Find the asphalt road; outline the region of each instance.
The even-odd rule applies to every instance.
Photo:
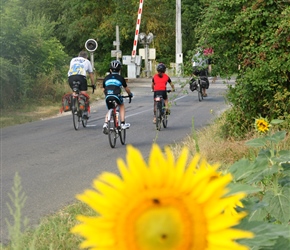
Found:
[[[102,133],[102,127],[107,109],[103,101],[92,104],[92,111],[87,128],[80,127],[78,131],[74,131],[71,113],[61,114],[49,119],[1,129],[1,133],[0,198],[0,223],[1,229],[0,242],[5,243],[8,238],[7,227],[5,219],[12,221],[7,205],[10,201],[7,193],[12,193],[13,180],[16,172],[20,174],[23,190],[27,197],[23,213],[29,220],[31,226],[36,226],[41,217],[56,212],[61,208],[76,201],[75,195],[90,187],[93,179],[103,171],[117,171],[116,158],[121,157],[125,160],[126,148],[118,140],[115,150],[110,147],[107,136]],[[197,92],[191,92],[187,86],[188,94],[180,88],[179,81],[184,81],[184,79],[173,78],[177,91],[170,94],[172,105],[167,128],[157,132],[153,123],[153,101],[151,90],[151,79],[143,79],[129,80],[128,84],[134,94],[131,104],[126,103],[126,122],[132,123],[127,133],[126,144],[131,144],[142,152],[145,159],[148,155],[153,141],[163,147],[167,144],[179,142],[191,133],[192,123],[192,117],[195,117],[195,128],[200,128],[207,125],[221,112],[227,107],[223,97],[227,88],[223,81],[219,79],[211,85],[207,92],[208,96],[202,102],[198,101]]]

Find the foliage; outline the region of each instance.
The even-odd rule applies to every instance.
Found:
[[[214,48],[214,53],[213,58],[215,71],[222,76],[230,76],[234,73],[238,73],[235,86],[230,87],[227,97],[229,102],[234,106],[230,115],[234,118],[229,120],[231,126],[235,126],[239,135],[243,134],[251,129],[252,118],[259,115],[266,116],[270,119],[277,118],[286,120],[290,124],[289,116],[290,110],[290,50],[289,41],[290,25],[289,21],[290,7],[284,0],[271,1],[259,0],[260,1],[244,0],[218,0],[214,1],[202,0],[201,2],[208,6],[203,13],[203,20],[200,27],[196,29],[200,45]],[[244,126],[238,132],[240,123]]]
[[[23,218],[22,214],[22,210],[25,204],[27,198],[25,194],[22,189],[21,180],[21,179],[18,173],[16,173],[14,179],[14,185],[12,188],[12,194],[8,194],[11,202],[11,204],[7,203],[7,205],[9,209],[10,215],[11,215],[13,219],[13,223],[12,225],[6,217],[6,222],[8,226],[9,236],[9,237],[11,241],[11,248],[14,250],[21,250],[23,246],[22,237],[23,237],[23,233],[26,229],[28,223],[28,219],[27,218]]]
[[[53,35],[54,27],[54,23],[49,21],[44,15],[36,14],[31,11],[21,7],[21,0],[8,0],[3,4],[1,13],[1,33],[0,40],[2,53],[1,54],[1,61],[0,68],[1,72],[6,72],[1,77],[2,82],[1,95],[5,98],[1,99],[1,107],[6,108],[16,103],[24,103],[35,98],[34,94],[35,84],[38,80],[41,84],[45,83],[38,77],[42,74],[48,75],[55,74],[55,80],[49,84],[55,84],[59,75],[64,75],[63,66],[66,62],[67,58],[60,43]],[[44,94],[49,95],[49,93]]]
[[[251,230],[257,235],[253,240],[244,240],[256,250],[263,249],[286,249],[290,242],[289,240],[290,200],[290,150],[279,150],[279,143],[285,139],[286,135],[286,131],[278,131],[276,132],[271,132],[258,138],[248,141],[247,145],[251,147],[256,147],[261,149],[256,158],[252,160],[246,159],[242,159],[233,164],[229,169],[235,178],[232,187],[242,190],[249,189],[249,194],[244,203],[244,209],[249,213],[244,223],[240,225],[241,228]],[[278,120],[272,120],[271,125],[279,124],[284,121]],[[278,246],[281,248],[276,248]]]

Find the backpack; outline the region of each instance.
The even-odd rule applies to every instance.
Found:
[[[60,110],[61,114],[63,112],[71,111],[72,109],[71,105],[72,103],[72,94],[70,93],[65,94],[62,98],[62,108]]]

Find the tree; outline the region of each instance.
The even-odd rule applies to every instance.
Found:
[[[231,113],[228,117],[230,126],[237,132],[236,128],[240,128],[237,135],[242,135],[250,129],[254,118],[261,116],[271,119],[282,119],[290,121],[290,48],[289,44],[290,38],[290,25],[289,21],[290,9],[289,4],[282,0],[271,1],[259,0],[217,0],[213,1],[201,0],[208,7],[204,9],[202,25],[196,29],[201,45],[214,47],[214,66],[219,74],[230,76],[234,73],[237,73],[237,84],[229,89],[228,98],[233,107]]]
[[[1,61],[0,68],[1,72],[5,72],[4,76],[1,76],[2,80],[1,96],[5,97],[1,100],[1,106],[4,107],[18,103],[24,102],[28,99],[34,99],[37,86],[42,86],[43,83],[39,75],[44,74],[48,75],[53,72],[55,77],[52,81],[57,81],[58,72],[62,71],[63,66],[67,57],[63,50],[63,47],[57,39],[53,37],[54,23],[48,21],[45,16],[38,15],[29,10],[22,8],[20,0],[8,0],[2,3],[1,14],[1,34],[0,38],[1,50]],[[53,84],[54,82],[48,83]]]

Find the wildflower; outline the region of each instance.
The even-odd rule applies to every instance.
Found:
[[[249,248],[235,242],[236,239],[253,237],[253,233],[232,228],[244,217],[246,213],[238,213],[234,214],[224,212],[227,207],[233,207],[246,195],[242,193],[225,196],[228,191],[226,187],[232,178],[230,174],[223,175],[217,172],[218,165],[211,166],[197,154],[188,164],[188,149],[184,147],[176,162],[171,150],[166,146],[164,155],[158,145],[154,144],[147,164],[138,150],[132,146],[127,146],[127,164],[120,158],[117,162],[121,176],[107,172],[100,175],[93,183],[94,190],[88,190],[76,197],[87,204],[97,212],[96,217],[88,217],[80,215],[77,218],[81,223],[72,228],[72,232],[85,237],[80,247],[101,250],[222,250],[226,249],[245,250]]]
[[[255,127],[257,131],[261,133],[265,133],[269,131],[270,126],[271,126],[267,119],[265,118],[259,117],[261,118],[255,119]]]

